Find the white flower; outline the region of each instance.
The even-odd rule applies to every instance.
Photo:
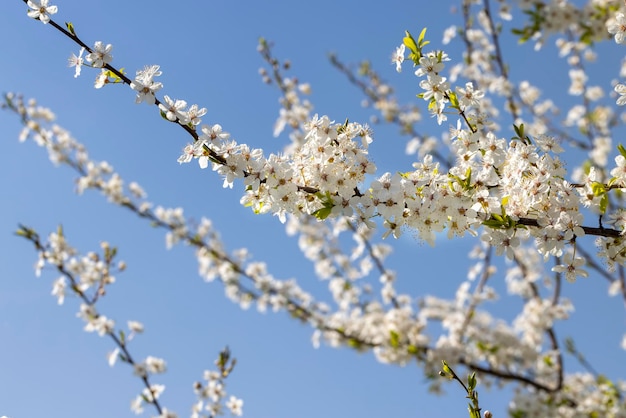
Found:
[[[584,277],[588,277],[588,272],[579,268],[585,264],[585,259],[580,257],[575,257],[571,254],[567,254],[563,257],[562,264],[556,266],[552,268],[552,272],[553,271],[561,273],[565,273],[565,276],[568,281],[573,282],[575,281],[577,276]]]
[[[114,329],[114,321],[110,319],[103,315],[100,315],[90,320],[84,328],[86,332],[97,332],[99,336],[103,336],[106,334],[111,334]]]
[[[61,277],[55,281],[53,285],[52,295],[57,297],[58,304],[61,305],[63,304],[66,292],[67,284],[66,280],[64,276]]]
[[[212,126],[206,125],[201,127],[202,134],[200,135],[200,139],[204,139],[208,141],[213,142],[217,140],[222,141],[226,141],[230,138],[230,134],[227,132],[223,132],[222,125],[216,124]]]
[[[109,366],[113,367],[119,357],[120,350],[119,348],[115,348],[115,349],[107,354],[107,359]]]
[[[112,56],[109,52],[113,49],[111,44],[104,45],[101,41],[97,41],[93,47],[93,51],[85,57],[86,61],[91,63],[93,67],[99,68],[104,66],[112,61]]]
[[[421,81],[419,86],[426,91],[422,95],[423,99],[429,101],[430,101],[433,97],[438,106],[442,106],[444,101],[444,96],[449,88],[449,83],[447,82],[445,77],[433,76]]]
[[[199,125],[201,121],[201,117],[205,115],[207,113],[207,109],[205,108],[199,108],[197,104],[193,104],[189,109],[187,113],[188,118],[190,123],[195,126]]]
[[[401,67],[404,60],[405,47],[404,43],[398,47],[396,49],[391,58],[391,64],[395,63],[396,65],[396,70],[397,72],[401,72]]]
[[[243,400],[239,399],[234,396],[231,396],[226,404],[226,405],[229,409],[232,415],[239,416],[241,416],[243,412],[242,413]]]
[[[195,148],[193,144],[187,144],[184,148],[182,153],[180,157],[176,160],[180,164],[187,163],[191,161],[195,155]]]
[[[619,44],[625,43],[626,31],[626,16],[622,13],[617,13],[615,17],[615,22],[609,25],[607,29],[609,33],[614,35],[615,42]]]
[[[139,394],[131,403],[131,411],[138,415],[143,413],[143,402],[144,404],[143,397]]]
[[[457,87],[456,88],[458,99],[460,103],[463,107],[478,106],[479,102],[484,96],[484,92],[480,90],[475,90],[471,81],[465,84],[465,88]]]
[[[147,377],[147,371],[145,363],[137,363],[134,365],[134,369],[133,372],[135,375],[144,378],[142,377]]]
[[[618,84],[614,87],[614,91],[618,93],[621,96],[617,99],[616,103],[618,106],[622,106],[626,104],[626,85],[622,84]]]
[[[555,137],[543,134],[539,134],[535,139],[537,144],[542,151],[547,152],[559,153],[564,152],[564,150],[559,143],[559,142]]]
[[[144,102],[148,104],[155,104],[155,93],[163,87],[162,83],[153,81],[153,77],[162,75],[158,65],[151,65],[153,66],[146,67],[142,70],[137,71],[135,80],[131,82],[130,87],[137,92],[136,103],[138,104]]]
[[[32,9],[27,12],[28,16],[35,19],[39,19],[42,23],[46,24],[51,20],[49,15],[57,13],[58,9],[57,6],[48,6],[49,0],[42,0],[38,1],[34,0],[28,0],[27,5]]]
[[[439,74],[443,69],[444,65],[437,56],[432,55],[421,57],[419,61],[421,67],[415,71],[415,75],[419,77],[426,75],[430,78],[433,78],[435,82],[438,80]]]
[[[75,73],[74,78],[76,78],[80,75],[82,66],[84,62],[84,60],[82,56],[86,48],[82,47],[79,52],[78,56],[72,53],[71,57],[68,60],[68,65],[71,69],[71,67],[75,67]]]
[[[109,71],[105,69],[102,69],[100,73],[98,74],[94,83],[94,88],[99,89],[109,82],[108,77]]]
[[[148,356],[145,361],[146,367],[148,372],[153,374],[160,373],[164,373],[166,370],[166,364],[165,360],[158,358],[150,356]]]
[[[183,100],[172,100],[169,96],[165,95],[164,100],[166,104],[162,103],[159,104],[159,107],[165,115],[167,119],[173,122],[177,121],[181,124],[185,125],[189,121],[186,110],[187,102]]]
[[[134,333],[141,333],[144,331],[144,327],[143,324],[137,321],[128,321],[128,328]]]

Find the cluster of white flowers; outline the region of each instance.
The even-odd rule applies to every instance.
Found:
[[[196,418],[213,417],[224,414],[224,404],[233,416],[243,416],[243,400],[233,396],[228,397],[225,386],[224,378],[220,372],[206,370],[204,374],[205,383],[197,382],[194,385],[194,390],[199,400],[193,405],[191,417]],[[228,400],[224,402],[228,398]]]
[[[595,416],[602,417],[621,417],[626,416],[626,406],[621,396],[626,390],[626,384],[622,382],[614,382],[602,376],[594,376],[588,373],[581,373],[568,376],[564,379],[562,390],[554,393],[547,393],[539,391],[516,391],[509,407],[512,416],[523,414],[527,416],[557,417],[572,418]],[[573,404],[572,400],[579,401]]]
[[[545,142],[538,138],[536,146],[523,138],[509,142],[496,136],[483,125],[480,116],[467,113],[473,108],[480,109],[485,94],[470,83],[452,90],[446,77],[441,75],[448,57],[442,50],[422,55],[415,75],[426,78],[419,85],[425,90],[421,95],[440,124],[448,118],[444,111],[451,106],[458,110],[468,124],[464,130],[459,123],[452,136],[452,149],[457,157],[457,164],[445,175],[428,155],[414,165],[415,171],[392,175],[386,172],[367,187],[363,185],[366,175],[375,173],[376,167],[368,156],[367,147],[372,140],[370,129],[357,123],[334,124],[327,116],[316,116],[303,124],[310,111],[310,105],[301,105],[295,90],[296,84],[288,79],[282,80],[284,112],[277,123],[277,133],[287,125],[304,127],[290,153],[265,157],[262,151],[236,142],[218,125],[203,125],[194,143],[187,145],[178,161],[182,163],[197,159],[203,169],[211,165],[224,179],[224,186],[233,187],[235,179],[241,179],[246,189],[241,202],[258,213],[272,213],[285,222],[287,213],[314,215],[320,219],[348,216],[372,228],[371,219],[380,215],[386,235],[400,236],[407,227],[418,231],[421,238],[432,244],[436,233],[447,229],[449,237],[473,233],[482,223],[503,212],[514,220],[529,219],[539,228],[529,228],[530,232],[513,229],[491,229],[491,235],[484,236],[501,252],[508,248],[507,252],[529,233],[539,241],[538,250],[545,256],[562,254],[564,245],[575,237],[584,235],[578,201],[570,186],[561,180],[564,176],[563,163],[540,148]],[[186,101],[165,98],[158,106],[168,120],[194,128],[207,110],[194,105],[188,110]],[[155,93],[163,86],[153,78],[161,74],[158,66],[150,66],[138,72],[131,86],[137,92],[137,102],[155,103]],[[110,47],[98,42],[86,59],[95,67],[110,63]],[[582,259],[574,257],[561,268],[570,280],[587,273],[575,267],[582,263]],[[584,90],[584,73],[578,71],[577,76],[581,81],[572,94],[578,94]],[[398,48],[394,58],[399,67],[404,60],[402,48]],[[108,185],[112,189],[120,189],[114,176]],[[555,141],[548,140],[549,150],[558,151]]]
[[[161,408],[157,400],[166,387],[162,385],[149,383],[149,377],[155,374],[164,373],[167,365],[163,359],[149,356],[142,362],[136,362],[130,354],[128,344],[136,334],[143,332],[144,328],[140,322],[128,320],[129,335],[125,338],[123,332],[115,330],[115,322],[97,310],[96,302],[107,293],[107,287],[116,281],[111,273],[114,268],[120,271],[125,270],[125,262],[113,263],[117,251],[105,242],[101,244],[104,253],[102,257],[93,252],[80,256],[77,250],[69,245],[61,229],[57,232],[50,234],[46,242],[42,242],[35,230],[23,226],[17,233],[31,241],[39,251],[39,259],[36,265],[36,274],[39,275],[46,266],[51,266],[62,275],[54,281],[52,294],[56,297],[59,304],[63,304],[68,290],[81,300],[77,316],[85,322],[84,331],[95,332],[100,336],[107,336],[114,341],[117,347],[107,355],[109,365],[113,366],[118,359],[133,366],[135,375],[141,378],[146,387],[131,404],[131,409],[136,413],[142,413],[144,403],[154,404],[161,412]],[[171,413],[163,416],[176,416]]]
[[[394,50],[392,62],[400,73],[409,47],[424,100],[439,126],[455,113],[459,121],[443,136],[452,156],[445,162],[435,150],[435,141],[415,133],[412,125],[422,117],[414,108],[401,108],[391,94],[393,90],[367,69],[371,86],[361,85],[385,121],[397,123],[412,137],[409,148],[421,156],[410,171],[378,174],[367,149],[373,137],[369,126],[353,122],[336,123],[327,116],[311,115],[313,106],[298,95],[310,92],[310,85],[280,76],[277,61],[270,59],[269,45],[262,40],[260,51],[273,68],[273,76],[283,93],[275,136],[289,126],[291,143],[282,154],[269,154],[235,141],[219,124],[200,125],[207,109],[165,95],[162,102],[155,95],[164,86],[154,78],[162,74],[158,65],[144,67],[131,82],[103,68],[95,87],[103,87],[113,74],[137,92],[136,103],[157,104],[163,117],[182,126],[193,138],[177,161],[184,164],[197,159],[201,168],[213,167],[231,189],[238,180],[245,189],[240,201],[255,212],[277,215],[291,234],[299,234],[299,245],[320,278],[325,279],[336,308],[316,301],[293,280],[275,280],[264,263],[251,261],[246,248],[228,254],[209,220],[203,218],[196,227],[185,219],[182,208],[153,208],[141,187],[131,182],[128,188],[108,164],[91,161],[83,147],[58,125],[46,129],[41,122],[51,122],[54,115],[34,103],[14,105],[26,124],[20,139],[30,136],[47,149],[52,162],[68,164],[79,171],[78,192],[96,188],[112,202],[128,208],[167,230],[167,246],[183,241],[196,247],[200,275],[207,281],[222,281],[227,297],[245,309],[254,304],[258,310],[285,310],[314,327],[313,342],[373,351],[380,362],[402,364],[418,359],[432,375],[443,357],[482,372],[485,385],[493,384],[498,376],[523,382],[531,389],[517,392],[510,411],[549,416],[624,416],[626,407],[619,395],[626,387],[585,374],[564,375],[561,350],[554,336],[554,323],[568,318],[574,305],[557,293],[545,298],[540,295],[541,261],[554,256],[554,281],[588,276],[588,260],[576,243],[587,234],[597,235],[598,256],[612,269],[626,262],[626,215],[608,196],[614,190],[626,190],[626,149],[622,149],[610,167],[611,129],[617,118],[612,109],[598,103],[605,94],[602,87],[590,85],[584,62],[596,59],[588,44],[613,34],[616,44],[626,43],[626,18],[607,0],[593,0],[581,8],[567,1],[537,2],[518,1],[531,23],[517,31],[522,40],[534,39],[540,47],[550,35],[567,31],[575,36],[556,40],[559,51],[571,67],[569,93],[584,100],[566,111],[565,127],[574,127],[586,135],[584,141],[559,131],[560,141],[551,136],[550,116],[558,109],[551,100],[540,100],[540,90],[526,81],[512,83],[500,55],[493,18],[484,10],[477,14],[476,26],[459,31],[469,46],[463,63],[445,68],[450,59],[445,51],[422,52],[423,43],[406,42]],[[384,236],[398,237],[406,230],[416,231],[419,237],[433,246],[437,234],[446,231],[448,238],[480,234],[483,245],[476,250],[478,262],[451,301],[427,296],[417,308],[412,297],[395,292],[395,273],[382,265],[390,247],[370,244],[375,228],[382,227]],[[509,324],[495,319],[479,305],[498,296],[485,282],[496,271],[487,261],[488,248],[516,264],[505,272],[509,292],[525,300],[520,314]],[[211,417],[220,413],[226,394],[220,373],[205,372],[206,384],[195,384],[199,400],[193,411],[196,418],[207,410]],[[113,282],[98,257],[68,263],[85,290]],[[572,170],[572,184],[567,179],[564,162],[556,156],[567,142],[588,151],[590,168]],[[85,60],[93,67],[110,67],[112,46],[97,42],[84,59],[81,52],[69,60],[78,75]],[[78,315],[87,322],[85,330],[111,335],[115,324],[86,302]],[[58,236],[51,236],[51,250],[39,263],[66,263],[77,258]],[[494,121],[501,109],[485,93],[504,101],[504,109],[512,115],[516,136],[510,140],[497,135],[500,128]],[[47,24],[57,9],[46,1],[28,1],[28,15]],[[150,357],[134,366],[138,376],[165,371],[165,361]],[[587,213],[605,215],[614,229],[586,227],[583,222]],[[133,404],[133,410],[141,411],[143,401],[155,402],[163,387],[151,386]],[[371,296],[371,287],[361,280],[375,270],[380,274],[380,301]],[[351,253],[343,253],[337,237],[348,229],[356,243]],[[53,293],[62,304],[68,286],[65,277],[55,281]],[[616,105],[626,105],[626,85],[615,83]],[[241,415],[242,401],[232,396],[226,404],[233,415]],[[431,323],[439,323],[443,331],[435,340],[428,333]],[[510,5],[500,1],[500,16],[510,19]],[[622,282],[614,279],[610,291],[618,294]],[[469,292],[480,270],[484,278]],[[444,35],[449,42],[454,27]],[[7,96],[8,102],[17,102],[16,96]],[[267,83],[273,78],[261,71]],[[460,77],[470,81],[455,85]],[[161,416],[176,416],[164,410]]]

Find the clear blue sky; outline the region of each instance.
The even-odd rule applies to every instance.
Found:
[[[163,233],[93,193],[76,197],[71,170],[52,168],[43,150],[30,143],[18,144],[20,126],[14,114],[0,114],[1,139],[0,166],[0,414],[12,417],[130,417],[129,403],[142,386],[123,363],[110,369],[104,355],[113,348],[110,341],[82,331],[82,321],[76,318],[77,302],[71,298],[60,308],[50,295],[53,272],[36,279],[32,268],[37,256],[30,245],[12,235],[21,222],[45,235],[62,222],[69,241],[85,252],[96,249],[102,239],[118,246],[129,267],[106,296],[101,310],[123,325],[128,318],[143,322],[147,330],[129,346],[138,358],[151,355],[167,359],[169,371],[155,381],[167,385],[162,404],[186,417],[194,400],[191,383],[199,379],[226,343],[240,362],[228,382],[228,391],[244,399],[245,417],[411,417],[464,416],[467,405],[459,387],[449,386],[444,397],[430,395],[421,371],[414,364],[403,368],[379,364],[371,354],[359,355],[347,349],[312,348],[310,330],[281,314],[245,312],[225,299],[221,285],[202,283],[192,251],[182,246],[166,251]],[[327,53],[335,52],[347,63],[370,58],[374,67],[401,89],[401,98],[415,101],[419,82],[408,69],[398,76],[388,59],[407,28],[416,34],[426,25],[433,48],[439,48],[443,29],[461,21],[451,10],[452,1],[268,2],[210,2],[58,0],[57,22],[71,21],[88,45],[98,40],[113,44],[114,65],[131,73],[147,64],[160,64],[165,94],[207,107],[204,123],[219,123],[237,140],[271,152],[281,150],[287,138],[272,138],[272,126],[278,114],[278,91],[261,83],[257,69],[263,64],[255,48],[260,35],[275,43],[275,55],[292,60],[291,74],[312,84],[315,111],[337,120],[368,121],[371,112],[360,107],[361,95],[327,62]],[[316,294],[325,294],[311,267],[275,217],[256,216],[238,203],[242,189],[224,190],[217,175],[194,164],[180,166],[176,160],[189,138],[173,124],[162,121],[155,107],[134,104],[134,93],[123,85],[92,89],[95,71],[85,68],[81,77],[75,80],[66,59],[79,48],[51,28],[29,19],[22,0],[4,0],[0,8],[0,36],[4,58],[0,70],[0,91],[17,91],[53,109],[62,125],[87,146],[93,159],[109,161],[126,180],[142,184],[153,202],[166,206],[184,206],[189,217],[211,217],[229,249],[248,247],[256,260],[266,260],[275,278],[297,278],[303,287]],[[624,353],[617,348],[625,329],[623,307],[618,299],[607,300],[605,283],[595,276],[566,287],[564,292],[578,307],[571,322],[559,328],[561,338],[572,335],[594,366],[612,377],[625,376]],[[435,250],[409,237],[390,242],[396,249],[388,264],[399,272],[399,287],[418,295],[452,296],[467,272],[469,240],[451,242],[440,238]],[[563,61],[546,68],[538,64],[551,55],[538,55],[528,45],[508,54],[514,74],[554,89],[568,85]],[[381,172],[410,169],[411,160],[403,152],[406,139],[398,137],[396,128],[375,126],[373,156]],[[509,394],[479,388],[482,406],[504,417]],[[517,302],[493,307],[510,320]],[[446,48],[454,61],[460,59],[458,44]],[[617,73],[616,65],[599,80],[607,84]],[[423,131],[435,132],[436,124],[426,119]],[[502,275],[493,286],[504,289]]]

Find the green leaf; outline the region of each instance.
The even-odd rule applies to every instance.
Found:
[[[509,416],[512,418],[522,418],[526,416],[526,413],[522,410],[512,410],[514,411],[509,410]]]
[[[71,22],[67,22],[65,23],[68,30],[73,36],[76,36],[75,29],[74,30],[74,26]]]
[[[314,195],[322,202],[323,207],[312,213],[317,219],[322,220],[326,219],[330,214],[334,205],[331,193],[327,191],[325,192],[318,192]],[[347,119],[346,122],[347,124]]]
[[[25,237],[25,238],[29,239],[37,236],[36,232],[32,229],[24,225],[20,224],[18,224],[19,228],[16,232],[16,235]]]
[[[400,337],[398,333],[396,331],[392,330],[390,332],[390,345],[394,348],[398,348],[400,344]]]
[[[519,126],[515,125],[515,124],[513,125],[515,133],[517,134],[518,138],[521,137],[523,137],[524,133],[523,134],[524,129],[524,125],[523,123]]]
[[[450,101],[451,107],[455,109],[460,110],[460,107],[458,99],[456,93],[451,91],[451,92],[448,93],[448,96]]]
[[[449,376],[451,379],[454,375],[454,374],[445,360],[442,360],[442,366],[443,372]]]
[[[601,213],[605,213],[608,206],[609,201],[608,198],[608,194],[605,194],[601,197],[600,202],[600,208]]]
[[[348,341],[348,345],[349,347],[357,349],[357,350],[362,348],[362,343],[359,341],[355,339],[349,339]]]
[[[499,229],[503,227],[503,223],[500,221],[493,219],[488,220],[484,221],[481,223],[487,227],[494,229]]]
[[[480,412],[475,409],[471,404],[468,404],[468,409],[470,418],[481,418],[480,416]]]
[[[412,53],[417,54],[418,52],[418,48],[417,44],[413,38],[409,31],[405,31],[405,36],[403,39],[403,43]]]
[[[419,38],[418,36],[418,41],[417,41],[420,46],[424,45],[424,39],[427,29],[428,28],[424,28],[420,33]]]
[[[469,189],[471,185],[471,176],[472,172],[471,167],[468,167],[465,173],[465,180],[462,184],[464,185],[465,189]]]
[[[230,358],[230,350],[227,345],[219,354],[218,360],[216,361],[217,365],[220,369],[224,369],[226,366]]]
[[[405,35],[406,35],[403,39],[403,44],[409,49],[410,53],[408,59],[413,61],[414,65],[418,65],[419,61],[422,56],[422,48],[430,42],[423,40],[426,30],[424,28],[421,32],[417,42],[415,40],[409,32],[405,30]]]
[[[475,374],[477,374],[474,372],[468,376],[468,391],[474,391],[476,387],[477,383]]]
[[[479,350],[493,354],[497,353],[499,349],[498,345],[494,345],[480,341],[479,340],[476,344],[476,345]]]
[[[605,195],[607,191],[605,186],[603,183],[597,182],[592,182],[591,187],[592,190],[595,196],[601,196]]]
[[[330,214],[332,210],[332,207],[324,207],[315,211],[312,215],[317,218],[317,219],[322,220],[326,219]]]
[[[617,148],[621,155],[626,158],[626,149],[622,144],[618,144]]]

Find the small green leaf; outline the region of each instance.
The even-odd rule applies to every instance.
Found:
[[[597,182],[592,182],[591,187],[592,190],[595,196],[603,196],[605,195],[607,191],[606,187],[603,183]]]
[[[35,234],[33,230],[25,226],[20,224],[18,229],[15,234],[19,236],[22,236],[28,239],[34,236],[35,236]]]
[[[451,92],[448,93],[448,96],[450,101],[451,107],[455,109],[460,110],[460,107],[458,99],[456,93],[451,91]]]
[[[472,172],[471,167],[468,167],[465,173],[465,181],[461,183],[464,185],[464,186],[466,190],[469,189],[470,189],[471,183],[471,176]]]
[[[454,374],[450,368],[445,360],[442,360],[442,368],[444,373],[451,377],[454,375]]]
[[[349,339],[348,342],[348,346],[349,346],[358,350],[362,348],[362,343],[359,341],[355,339]]]
[[[608,206],[609,201],[608,198],[608,194],[605,194],[601,197],[599,206],[600,212],[604,214],[605,213]]]
[[[468,404],[468,409],[470,418],[481,418],[480,416],[480,412],[475,409],[471,404]]]
[[[400,337],[398,333],[396,331],[392,330],[390,332],[390,345],[394,348],[398,348],[400,344]]]
[[[424,39],[427,29],[428,28],[424,28],[420,33],[420,34],[418,38],[418,45],[423,45]]]
[[[332,210],[332,207],[324,207],[315,211],[312,215],[317,218],[317,219],[322,220],[326,219],[330,214]]]
[[[67,22],[65,23],[68,30],[73,36],[76,36],[75,29],[74,30],[74,26],[71,22]]]
[[[406,47],[412,52],[416,54],[418,53],[418,49],[417,44],[413,38],[409,31],[405,31],[405,37],[403,38],[403,42]]]
[[[477,383],[476,379],[475,372],[474,372],[468,376],[468,391],[474,391],[476,387]]]
[[[344,123],[344,124],[337,128],[337,133],[340,134],[345,133],[347,129],[349,123],[349,119],[348,121],[347,117]]]
[[[517,134],[518,139],[524,136],[524,124],[522,123],[521,125],[517,126],[518,125],[513,125],[515,133]]]

